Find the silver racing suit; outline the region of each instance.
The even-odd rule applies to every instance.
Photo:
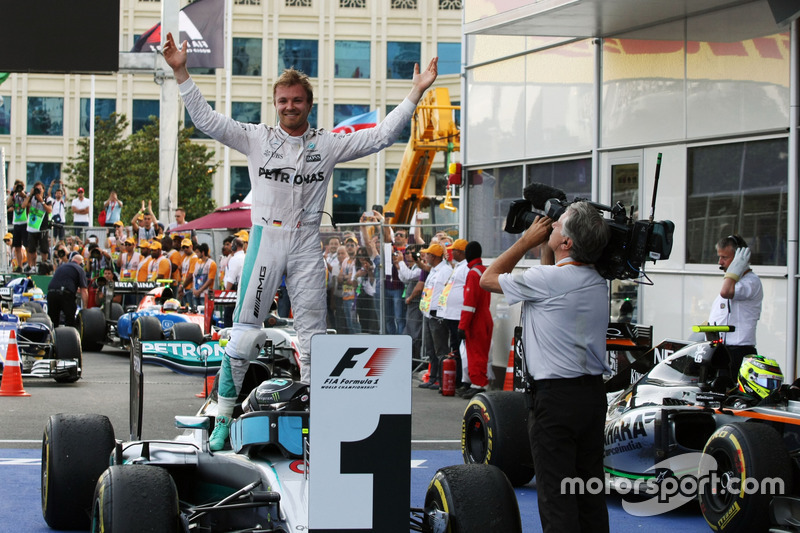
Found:
[[[249,357],[250,347],[236,345],[242,331],[261,327],[284,274],[287,288],[292,304],[301,357],[301,380],[310,383],[310,344],[312,335],[326,333],[325,267],[323,262],[319,229],[329,182],[336,164],[372,154],[392,144],[410,119],[416,105],[406,99],[375,127],[346,134],[310,128],[301,136],[291,137],[278,126],[241,123],[212,110],[193,81],[189,79],[178,87],[195,127],[216,140],[246,155],[252,191],[252,229],[239,288],[231,337],[225,351],[233,367],[234,378],[227,377],[224,360],[220,393],[224,397],[237,398]]]

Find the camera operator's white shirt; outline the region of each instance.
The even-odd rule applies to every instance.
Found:
[[[498,281],[509,305],[523,302],[523,342],[528,371],[536,379],[572,378],[584,375],[599,375],[612,372],[606,362],[606,338],[609,316],[608,283],[591,265],[575,265],[569,257],[555,265],[540,265],[532,267],[521,273],[501,274]]]
[[[722,334],[723,341],[728,345],[735,346],[756,346],[756,326],[761,314],[763,295],[762,285],[759,277],[754,272],[750,271],[741,277],[735,285],[734,298],[728,299],[724,298],[718,294],[711,308],[708,323],[712,325],[731,325],[735,327],[735,332]]]

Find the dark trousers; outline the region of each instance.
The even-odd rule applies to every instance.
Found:
[[[757,354],[755,346],[750,345],[746,346],[742,345],[743,346],[726,345],[726,347],[730,357],[729,370],[729,374],[733,381],[736,382],[738,378],[740,368],[743,361],[744,357]],[[719,373],[723,376],[723,371]]]
[[[446,326],[442,320],[435,317],[423,317],[423,334],[425,338],[425,352],[428,357],[430,364],[429,382],[433,383],[439,381],[441,377],[441,360],[449,351],[449,332]]]
[[[606,407],[606,396],[601,376],[584,383],[567,380],[556,380],[537,386],[528,420],[528,428],[535,470],[539,512],[544,532],[609,532],[608,514],[603,489],[597,494],[569,494],[569,489],[562,495],[562,482],[565,478],[598,479],[601,487],[603,482],[604,427]],[[596,482],[587,485],[596,487]]]
[[[49,290],[47,294],[48,314],[55,328],[61,324],[61,314],[63,311],[64,317],[64,322],[66,326],[76,327],[76,313],[77,309],[76,294],[69,292],[56,289]]]

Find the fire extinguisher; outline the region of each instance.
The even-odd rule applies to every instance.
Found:
[[[456,359],[447,355],[442,362],[442,396],[453,396],[455,393],[456,365]]]

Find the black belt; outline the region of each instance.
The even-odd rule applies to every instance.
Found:
[[[603,384],[603,375],[583,375],[578,377],[568,378],[555,378],[549,379],[533,380],[533,386],[534,390],[544,390],[554,388],[570,387],[585,386]]]
[[[51,288],[47,290],[49,291],[47,292],[53,292],[59,294],[71,296],[75,296],[75,292],[62,288]]]

